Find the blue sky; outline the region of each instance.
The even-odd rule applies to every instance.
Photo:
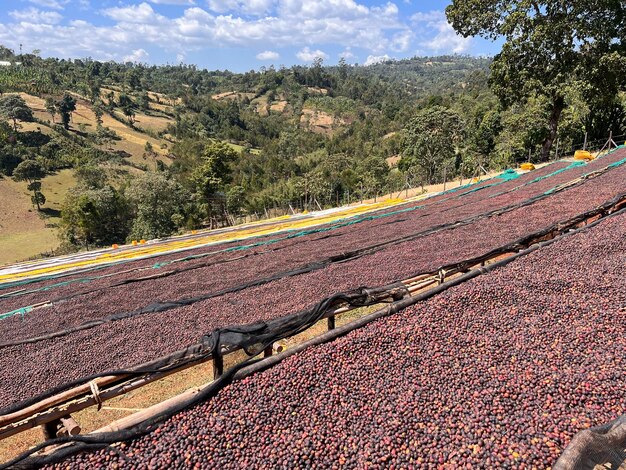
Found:
[[[321,56],[326,64],[335,64],[343,56],[349,63],[370,64],[384,59],[446,54],[494,55],[500,46],[478,38],[464,38],[457,36],[445,19],[444,9],[450,1],[430,0],[107,0],[0,0],[0,43],[17,51],[21,43],[25,53],[39,48],[43,57],[84,58],[162,64],[187,63],[210,69],[228,69],[239,72],[271,65],[306,64]]]

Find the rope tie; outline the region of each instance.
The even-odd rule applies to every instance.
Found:
[[[98,406],[97,409],[99,412],[102,407],[102,403],[103,403],[100,395],[100,391],[96,381],[92,379],[89,383],[90,388],[94,398]]]

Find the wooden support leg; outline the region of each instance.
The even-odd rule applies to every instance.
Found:
[[[214,379],[216,379],[220,377],[223,373],[224,366],[223,362],[223,358],[222,356],[218,354],[213,359]]]
[[[80,426],[69,414],[59,419],[62,425],[62,427],[57,430],[57,437],[73,436],[79,434],[81,430]]]
[[[329,317],[328,317],[327,321],[328,325],[328,329],[329,331],[335,329],[335,317],[333,316]]]
[[[270,345],[264,349],[264,353],[263,354],[264,358],[267,358],[272,356],[273,352],[273,345]]]
[[[53,439],[57,437],[57,429],[60,422],[60,420],[56,420],[49,422],[42,425],[42,431],[44,438],[44,440],[48,440]]]
[[[48,440],[60,437],[74,436],[80,433],[81,428],[75,420],[69,414],[60,418],[44,424],[42,426],[42,430],[45,440]]]

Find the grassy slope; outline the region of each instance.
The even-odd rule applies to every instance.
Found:
[[[42,191],[47,199],[43,213],[38,214],[31,204],[30,195],[26,189],[26,183],[17,183],[9,178],[0,178],[0,199],[2,206],[0,213],[0,265],[27,259],[57,249],[60,243],[57,234],[57,227],[60,220],[58,214],[65,194],[75,183],[72,170],[64,170],[46,177],[42,182]],[[171,160],[167,157],[171,143],[161,139],[156,139],[138,131],[114,119],[106,114],[103,118],[103,125],[112,129],[122,138],[112,144],[112,149],[125,151],[132,155],[128,160],[133,163],[154,168],[158,159],[170,164]],[[93,132],[96,127],[95,115],[86,101],[79,98],[76,111],[73,115],[71,131],[79,131],[79,124],[84,124],[86,132]],[[141,128],[158,132],[165,128],[172,120],[159,116],[149,116],[139,113],[136,117],[136,126]],[[21,93],[39,120],[51,122],[51,116],[45,111],[44,100],[35,96]],[[39,130],[46,135],[54,135],[53,129],[49,126],[37,123],[22,123],[22,131],[32,131]],[[158,157],[144,157],[146,142],[150,142]],[[131,172],[136,171],[132,168],[124,167]],[[162,149],[162,143],[168,147]]]
[[[106,114],[103,117],[103,125],[115,131],[121,139],[113,142],[112,149],[126,152],[130,154],[129,160],[136,164],[143,164],[153,168],[156,166],[155,158],[143,158],[145,143],[150,141],[158,159],[170,164],[171,160],[166,156],[169,151],[171,144],[162,139],[156,139],[136,130]],[[79,98],[77,102],[77,108],[72,117],[71,129],[75,131],[83,124],[86,132],[95,132],[97,125],[95,116],[88,102]],[[157,132],[164,129],[173,120],[163,117],[149,116],[137,112],[136,119],[136,127]],[[20,94],[34,111],[35,116],[42,121],[51,121],[51,117],[45,110],[45,103],[43,99],[24,93]],[[123,115],[116,110],[116,115],[123,120]],[[45,126],[37,125],[44,131]]]
[[[8,178],[0,178],[0,265],[24,260],[58,248],[59,242],[56,229],[59,222],[58,212],[66,193],[75,183],[72,170],[63,170],[57,174],[48,176],[42,182],[42,191],[47,199],[43,213],[39,215],[32,205],[25,183],[17,183]],[[115,119],[106,113],[103,117],[103,125],[115,131],[121,139],[113,142],[110,149],[124,151],[131,155],[127,160],[136,165],[145,165],[149,168],[155,169],[157,159],[169,164],[171,160],[168,156],[172,144],[166,140],[154,138]],[[39,131],[48,135],[54,135],[51,116],[46,112],[44,99],[24,93],[19,93],[33,110],[35,117],[48,125],[37,123],[22,123],[22,131]],[[77,96],[77,108],[72,117],[70,132],[79,132],[82,124],[86,133],[94,132],[97,126],[95,115],[87,101]],[[137,128],[157,133],[165,129],[173,120],[165,115],[148,115],[138,112],[134,123]],[[171,103],[165,98],[161,96],[162,104],[151,102],[150,106],[158,113],[163,110],[171,111]],[[151,143],[157,157],[144,157],[146,141]],[[242,146],[229,143],[238,152],[244,151]],[[140,172],[134,168],[126,166],[122,167],[131,173]],[[123,120],[125,119],[120,110],[115,110],[116,116]],[[56,115],[57,122],[61,119]],[[253,153],[259,152],[254,148]]]
[[[0,213],[0,265],[30,258],[55,249],[59,247],[59,240],[56,234],[56,227],[59,222],[58,213],[63,199],[68,190],[75,182],[72,171],[68,170],[62,170],[56,174],[48,176],[42,182],[42,191],[46,197],[45,212],[38,214],[36,209],[32,206],[29,193],[24,182],[18,183],[8,178],[0,179],[0,201],[4,201]]]

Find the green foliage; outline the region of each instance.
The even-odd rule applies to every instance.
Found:
[[[62,124],[65,129],[69,129],[69,124],[71,119],[71,115],[76,109],[76,101],[74,97],[67,93],[66,93],[61,100],[58,101],[56,106],[59,114],[61,115]]]
[[[45,177],[46,173],[45,169],[42,164],[38,161],[34,160],[25,160],[19,164],[13,173],[13,179],[16,181],[25,181],[31,183],[35,181],[38,181],[44,177]]]
[[[14,131],[17,131],[17,121],[31,122],[34,120],[32,111],[21,96],[17,95],[8,95],[0,98],[0,116],[6,119],[13,121],[13,125]]]
[[[493,90],[506,107],[534,96],[545,98],[547,115],[547,133],[542,142],[542,156],[546,158],[557,136],[559,122],[566,105],[566,91],[571,88],[579,88],[588,102],[601,103],[613,100],[625,82],[623,70],[626,65],[626,53],[623,32],[626,27],[626,19],[621,2],[577,0],[565,2],[558,0],[531,1],[521,0],[509,0],[497,2],[486,0],[455,0],[447,9],[448,17],[456,31],[466,36],[479,35],[492,40],[503,36],[506,40],[500,53],[493,59],[490,82]]]
[[[456,159],[458,146],[462,142],[465,126],[460,116],[455,111],[438,106],[434,106],[418,113],[409,123],[404,132],[403,146],[404,150],[399,166],[403,171],[412,168],[417,168],[423,176],[425,181],[430,184],[440,180],[440,170],[445,166],[451,169]]]
[[[191,178],[195,187],[196,193],[207,200],[210,200],[215,194],[229,179],[229,169],[228,164],[237,158],[236,152],[229,146],[222,142],[213,142],[204,146],[199,163],[194,169],[191,175]]]
[[[31,200],[34,206],[35,205],[39,211],[41,205],[45,204],[45,197],[41,192],[41,184],[40,180],[45,177],[46,171],[43,165],[39,161],[33,160],[25,160],[18,165],[13,171],[12,176],[15,181],[24,181],[28,182],[27,189],[33,193]]]
[[[47,97],[45,101],[45,107],[47,112],[51,115],[53,125],[55,122],[55,118],[57,111],[57,104],[52,97]]]
[[[122,110],[124,114],[129,120],[132,123],[134,123],[135,111],[136,107],[137,107],[133,100],[126,94],[121,94],[119,97],[119,105]]]
[[[34,193],[31,197],[31,203],[39,209],[40,211],[40,207],[45,204],[46,200],[45,196],[41,191],[41,185],[42,184],[39,182],[28,184],[28,189]]]
[[[0,173],[8,176],[12,176],[15,169],[22,161],[22,159],[18,151],[12,146],[2,146],[0,149]]]
[[[84,247],[108,245],[126,240],[130,229],[129,207],[127,202],[121,193],[110,185],[105,185],[99,188],[87,187],[79,184],[68,192],[61,210],[61,237],[63,241],[71,245]]]
[[[91,164],[86,164],[78,167],[75,171],[74,175],[77,181],[78,186],[90,189],[101,189],[106,186],[106,175],[101,167]]]
[[[149,172],[132,180],[125,193],[131,207],[132,223],[129,239],[151,239],[164,237],[172,234],[182,227],[186,217],[186,205],[189,200],[189,196],[179,183],[160,172]]]
[[[317,96],[308,98],[305,103],[305,106],[311,108],[327,112],[327,113],[340,115],[345,114],[355,113],[359,107],[356,101],[346,97],[341,96],[337,97],[321,96]]]
[[[20,143],[26,147],[36,148],[40,148],[48,144],[51,140],[49,136],[38,131],[30,131],[26,132],[22,132],[17,135],[17,138]]]

